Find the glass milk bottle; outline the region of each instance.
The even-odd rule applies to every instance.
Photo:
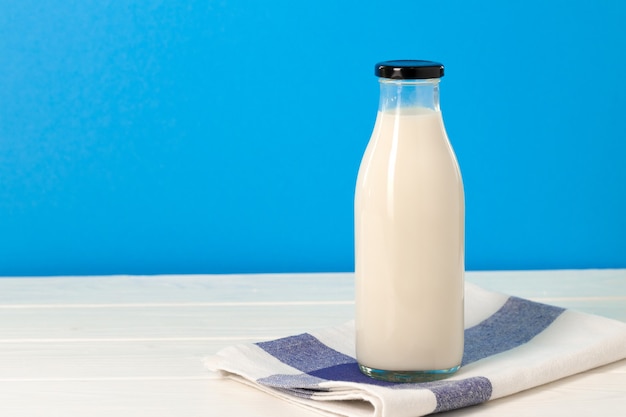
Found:
[[[380,85],[380,99],[376,122],[359,170],[355,195],[356,354],[361,372],[376,379],[400,382],[416,382],[446,377],[459,369],[463,353],[464,335],[464,192],[459,167],[445,130],[439,104],[439,83],[443,73],[443,65],[431,61],[400,60],[378,63],[374,69]]]

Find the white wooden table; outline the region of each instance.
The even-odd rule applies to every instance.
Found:
[[[277,274],[255,275],[152,276],[21,278],[0,278],[0,416],[64,416],[176,416],[312,416],[316,414],[232,381],[215,379],[202,366],[201,359],[228,345],[280,337],[320,327],[339,324],[353,318],[353,274]],[[619,362],[509,397],[466,409],[449,412],[449,416],[626,416],[626,363]],[[552,304],[626,321],[626,270],[586,270],[582,271],[490,272],[467,272],[466,279],[487,288]]]

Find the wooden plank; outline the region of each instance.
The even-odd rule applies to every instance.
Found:
[[[466,273],[466,279],[488,289],[526,298],[540,298],[547,299],[554,298],[605,297],[626,296],[626,269],[590,269],[584,270],[505,271],[479,271]]]
[[[303,301],[345,301],[354,299],[354,275],[350,273],[327,273],[323,274],[282,274],[131,276],[77,277],[0,278],[0,305],[39,304],[121,304],[136,303],[164,304],[181,303]],[[626,296],[626,269],[614,270],[599,270],[519,271],[467,271],[466,276],[467,280],[487,288],[522,297],[564,298],[575,297],[605,297]]]
[[[0,278],[0,305],[33,304],[139,304],[143,303],[156,304],[230,302],[321,301],[353,300],[353,274],[345,273],[327,274],[262,274],[240,275],[177,275],[143,276],[66,277]]]
[[[340,324],[353,318],[354,306],[350,303],[331,305],[321,304],[249,306],[186,307],[104,308],[41,309],[37,308],[21,309],[10,309],[2,311],[0,322],[1,344],[17,341],[45,342],[46,340],[109,339],[117,340],[214,338],[235,337],[274,337],[286,336],[293,332],[303,332],[314,328]]]
[[[319,415],[268,395],[252,388],[227,380],[125,380],[97,381],[90,380],[76,381],[52,381],[0,382],[0,412],[6,417],[58,417],[79,416],[100,417],[123,416],[175,417],[244,416],[273,417],[277,416],[310,417]]]
[[[205,308],[191,307],[162,308],[76,309],[23,309],[4,311],[0,323],[0,379],[62,378],[132,376],[192,376],[207,375],[200,359],[232,344],[247,343],[295,334],[318,327],[339,324],[353,317],[353,305],[268,306],[243,309],[230,307]]]
[[[253,339],[245,340],[226,339],[219,341],[187,341],[183,340],[169,341],[141,341],[111,342],[93,341],[45,342],[37,343],[19,342],[0,345],[0,382],[25,381],[94,380],[116,378],[208,378],[209,374],[202,364],[202,359],[222,348],[237,343],[253,342]]]

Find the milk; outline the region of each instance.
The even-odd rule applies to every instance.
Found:
[[[373,133],[363,158],[358,175],[355,198],[356,346],[357,359],[360,365],[378,370],[397,371],[419,371],[448,370],[460,365],[463,353],[464,205],[464,192],[459,168],[445,131],[440,111],[436,109],[410,107],[379,111]]]

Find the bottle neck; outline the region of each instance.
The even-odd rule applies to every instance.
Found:
[[[414,80],[398,80],[383,78],[379,78],[380,90],[379,112],[395,112],[409,112],[413,109],[418,110],[429,109],[435,111],[440,111],[439,104],[439,78]]]

